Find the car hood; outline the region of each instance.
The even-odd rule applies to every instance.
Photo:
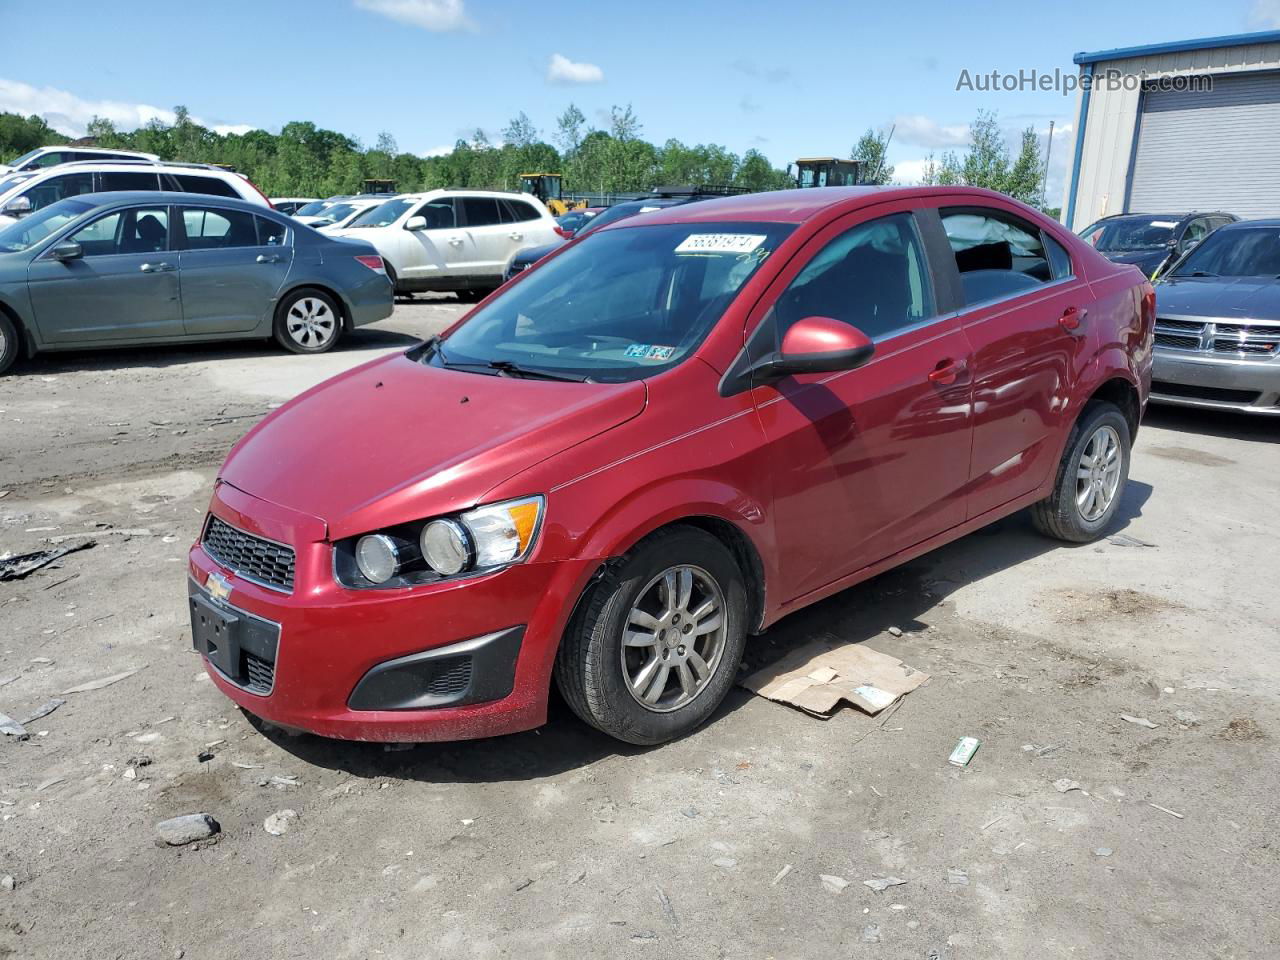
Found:
[[[1261,277],[1187,278],[1169,278],[1157,286],[1157,310],[1160,315],[1181,316],[1198,316],[1234,320],[1265,320],[1280,321],[1280,280]]]
[[[236,445],[223,467],[219,478],[251,495],[324,520],[332,540],[481,503],[486,493],[515,474],[631,419],[644,409],[647,391],[643,383],[585,384],[491,376],[426,366],[402,353],[352,369],[300,395],[265,418]]]
[[[521,249],[513,258],[512,262],[528,265],[536,262],[558,249],[569,241],[561,240],[558,242],[540,245]]]
[[[1166,258],[1169,252],[1165,249],[1156,249],[1154,250],[1108,253],[1103,254],[1110,262],[1138,266],[1148,277]]]

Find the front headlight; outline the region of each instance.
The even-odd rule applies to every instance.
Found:
[[[335,575],[339,582],[348,587],[403,587],[432,582],[444,578],[489,572],[525,559],[534,545],[541,525],[545,500],[541,495],[482,506],[461,514],[405,524],[338,542],[335,546]]]

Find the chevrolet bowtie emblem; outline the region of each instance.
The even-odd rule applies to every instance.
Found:
[[[216,573],[210,573],[207,578],[205,586],[210,595],[213,600],[221,602],[227,601],[232,591],[231,583],[227,579]]]

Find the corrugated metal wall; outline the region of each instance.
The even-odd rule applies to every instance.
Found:
[[[1128,209],[1143,212],[1222,210],[1247,218],[1280,216],[1280,71],[1217,77],[1211,92],[1151,91],[1144,96]]]
[[[1139,109],[1140,93],[1137,88],[1110,90],[1096,87],[1091,94],[1081,161],[1074,217],[1070,227],[1078,230],[1102,216],[1122,212]],[[1145,70],[1148,76],[1210,74],[1214,75],[1280,69],[1280,42],[1135,57],[1094,64],[1095,74],[1114,68],[1134,75]],[[1067,210],[1071,178],[1068,174],[1062,209]],[[1280,156],[1280,143],[1276,143],[1276,154]]]

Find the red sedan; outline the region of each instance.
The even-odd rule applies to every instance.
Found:
[[[276,410],[239,442],[219,474],[205,527],[189,558],[193,639],[218,687],[245,710],[283,726],[351,740],[418,741],[479,737],[530,729],[544,722],[552,677],[579,717],[622,740],[651,745],[688,732],[711,716],[733,682],[746,639],[792,612],[1027,506],[1043,533],[1082,542],[1104,533],[1120,502],[1150,379],[1155,293],[1136,269],[1107,261],[1055,221],[992,191],[949,188],[811,189],[711,200],[620,222],[566,247],[489,298],[438,339],[341,374]]]

